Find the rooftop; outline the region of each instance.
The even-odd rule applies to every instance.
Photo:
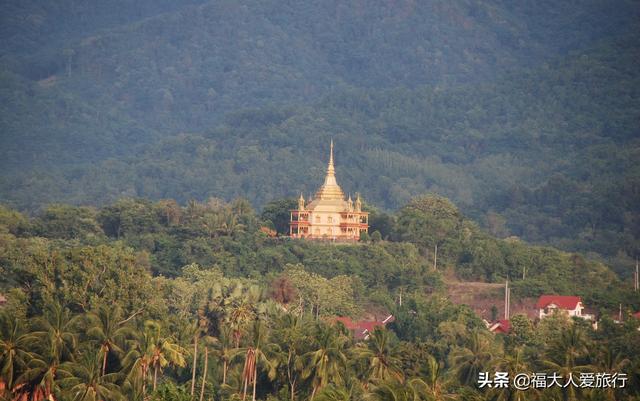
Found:
[[[553,304],[562,309],[572,310],[576,308],[578,304],[582,302],[581,297],[577,296],[548,295],[542,295],[538,300],[536,307],[537,309],[541,309]]]

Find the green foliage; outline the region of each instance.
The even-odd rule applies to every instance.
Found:
[[[104,205],[123,197],[194,199],[247,197],[255,205],[315,190],[321,179],[329,137],[335,137],[338,176],[344,186],[387,210],[400,207],[419,194],[430,192],[446,196],[500,237],[512,235],[574,251],[597,252],[627,276],[638,252],[638,145],[635,133],[638,105],[636,5],[626,1],[607,8],[595,3],[520,6],[505,2],[489,5],[481,1],[445,6],[429,2],[396,8],[379,3],[309,5],[241,2],[236,7],[146,1],[130,15],[72,2],[34,9],[32,4],[13,4],[7,11],[3,68],[1,72],[3,131],[2,144],[4,167],[0,185],[1,202],[33,212],[52,202]],[[112,209],[100,221],[107,236],[118,237],[120,229],[135,231],[137,219]],[[91,234],[94,230],[51,210],[56,216],[43,216],[42,235],[55,235],[56,225],[75,224],[73,235]],[[382,211],[371,215],[372,230],[387,238],[392,231]],[[66,22],[64,30],[52,22],[63,14]],[[38,21],[39,29],[16,21]],[[159,247],[173,248],[177,245],[160,241]],[[167,250],[178,265],[179,254]],[[150,211],[134,216],[144,221]],[[297,46],[278,46],[293,40]],[[250,29],[239,34],[246,21]]]
[[[161,384],[156,391],[152,395],[151,401],[191,401],[192,397],[184,386],[179,386],[174,383],[169,381]]]
[[[263,223],[244,198],[227,203],[213,198],[205,203],[125,199],[99,209],[57,205],[30,219],[9,209],[0,209],[0,288],[9,301],[0,309],[0,373],[15,397],[53,394],[62,401],[80,392],[102,399],[191,399],[191,384],[194,396],[240,399],[245,395],[258,399],[384,399],[390,397],[428,400],[451,397],[516,397],[522,393],[476,390],[477,373],[496,369],[511,372],[552,369],[567,375],[570,370],[597,366],[606,371],[637,368],[640,352],[639,323],[628,315],[623,326],[606,319],[606,313],[624,301],[634,312],[640,304],[636,293],[621,287],[617,278],[604,264],[551,248],[532,246],[513,238],[499,239],[489,236],[445,198],[429,195],[414,199],[395,215],[387,214],[392,236],[372,235],[372,241],[348,245],[266,237],[260,230]],[[534,325],[523,315],[512,316],[510,334],[494,337],[468,305],[454,305],[447,296],[441,271],[486,281],[510,279],[513,298],[556,292],[580,295],[604,315],[600,330],[593,332],[588,323],[556,314]],[[395,321],[370,333],[367,341],[356,341],[339,325],[327,324],[335,315],[360,319],[371,311],[393,314]],[[638,386],[631,381],[629,387],[591,395],[613,399],[638,396]],[[543,396],[577,398],[587,393],[548,391]],[[438,244],[438,270],[433,270],[431,247]]]
[[[413,199],[398,212],[398,217],[394,236],[397,240],[411,242],[415,244],[425,253],[432,249],[435,253],[435,246],[441,246],[447,240],[460,237],[462,229],[462,215],[452,202],[445,198],[435,195],[420,196]]]
[[[505,341],[509,347],[534,346],[540,345],[545,338],[536,338],[534,326],[527,316],[522,314],[517,314],[510,317],[509,321],[510,325],[510,330]],[[548,323],[553,325],[557,321],[553,319]]]
[[[355,316],[361,313],[360,308],[356,305],[352,288],[352,279],[347,276],[336,276],[330,279],[327,279],[317,274],[306,272],[301,265],[289,265],[285,267],[284,274],[292,283],[297,290],[300,298],[299,302],[294,301],[293,304],[299,304],[303,311],[306,309],[317,316]]]
[[[15,236],[23,234],[29,230],[30,226],[27,218],[18,212],[5,207],[0,204],[0,227],[3,231],[3,233],[9,233]]]
[[[83,242],[87,242],[103,233],[96,221],[96,210],[86,207],[76,207],[65,205],[53,205],[46,208],[45,210],[34,223],[34,231],[39,236],[51,238],[73,239],[80,238]]]
[[[288,199],[283,199],[271,201],[265,205],[261,214],[261,219],[272,223],[277,232],[282,235],[288,235],[289,231],[290,211],[297,208],[297,201],[292,198]]]
[[[640,324],[629,314],[640,309],[640,299],[607,266],[626,279],[639,253],[638,87],[638,6],[633,2],[408,2],[221,2],[148,0],[109,2],[67,0],[36,2],[10,0],[3,4],[0,81],[0,201],[27,214],[0,205],[0,291],[8,300],[0,309],[0,399],[106,400],[257,399],[275,400],[606,399],[640,398]],[[370,216],[370,232],[356,245],[321,244],[266,236],[258,230],[264,224],[286,234],[295,196],[315,190],[321,181],[329,138],[335,139],[338,177],[345,190],[363,193]],[[509,278],[515,299],[548,293],[579,294],[603,316],[598,332],[581,321],[553,315],[534,325],[522,315],[511,316],[511,333],[493,338],[469,307],[452,304],[444,291],[443,274],[497,283]],[[477,372],[496,370],[511,372],[574,371],[629,372],[627,388],[589,391],[564,389],[527,393],[477,389]],[[396,321],[359,342],[323,320],[338,315],[362,316],[392,311]],[[607,315],[624,303],[624,324],[615,324]],[[525,240],[587,255],[528,245]],[[269,291],[279,279],[281,297]],[[264,207],[258,217],[251,205]]]

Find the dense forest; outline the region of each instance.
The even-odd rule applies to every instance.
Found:
[[[640,320],[629,315],[640,308],[640,295],[624,284],[605,265],[553,249],[529,246],[516,239],[503,240],[492,237],[467,218],[446,198],[429,195],[415,198],[391,215],[371,209],[372,234],[356,244],[329,244],[271,236],[265,228],[278,228],[292,201],[284,199],[267,204],[259,216],[243,198],[227,203],[217,199],[180,206],[173,200],[155,202],[127,198],[99,209],[52,204],[33,219],[6,208],[0,210],[0,286],[8,301],[0,310],[0,367],[8,401],[25,394],[53,395],[58,400],[182,400],[201,399],[334,400],[432,400],[527,399],[610,400],[640,397]],[[444,273],[452,269],[462,278],[500,282],[511,276],[515,299],[547,293],[577,293],[602,316],[598,331],[580,319],[570,320],[560,313],[535,325],[524,315],[511,316],[513,330],[507,335],[493,335],[471,308],[450,303],[443,285]],[[629,381],[624,388],[590,389],[557,387],[540,392],[477,388],[478,373],[495,370],[513,373],[575,371],[626,374]],[[366,343],[353,338],[345,328],[331,319],[337,316],[361,317],[372,313],[397,317],[387,328],[376,328]],[[624,302],[624,325],[615,324],[609,316]],[[440,251],[435,267],[428,252],[438,243]]]
[[[7,2],[3,15],[0,120],[0,202],[31,213],[52,202],[103,205],[123,197],[172,198],[183,204],[192,199],[247,197],[256,208],[273,199],[310,192],[319,184],[329,139],[334,137],[340,182],[383,210],[394,210],[419,193],[432,192],[447,196],[496,236],[519,236],[527,241],[588,253],[609,263],[622,277],[629,277],[638,254],[640,189],[638,131],[640,88],[637,68],[640,10],[636,2],[536,2],[527,6],[506,2],[326,2],[316,5],[293,2],[122,2],[116,7],[71,0],[57,3]]]
[[[536,1],[476,0],[305,1],[245,0],[5,0],[0,11],[0,401],[220,400],[312,401],[364,400],[640,400],[640,318],[640,296],[630,280],[640,254],[640,2],[633,0]],[[351,245],[288,239],[289,212],[299,194],[312,194],[322,182],[331,139],[335,144],[336,175],[345,192],[362,194],[370,219],[369,233]],[[521,314],[511,315],[509,333],[491,333],[478,311],[453,299],[450,284],[500,285],[509,280],[513,302],[530,302],[543,294],[578,295],[599,318],[599,327],[560,314],[538,321]],[[571,386],[526,390],[478,387],[481,372],[569,374],[625,374],[626,386],[597,389]],[[371,331],[367,340],[357,338],[337,318],[372,321],[393,315],[394,320]],[[490,321],[500,317],[494,304]]]

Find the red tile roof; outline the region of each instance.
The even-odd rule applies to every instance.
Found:
[[[632,316],[636,318],[640,319],[640,311],[637,312],[632,315]]]
[[[355,329],[355,325],[353,321],[348,317],[336,317],[334,318],[336,322],[340,322],[349,330],[353,330]]]
[[[579,302],[583,302],[579,296],[571,296],[549,295],[541,295],[536,305],[536,309],[541,309],[546,307],[551,304],[555,304],[557,306],[562,309],[569,310],[574,310]]]
[[[335,317],[333,320],[336,322],[341,322],[348,330],[353,332],[354,339],[364,339],[368,337],[368,335],[374,331],[376,327],[384,327],[386,323],[390,322],[395,319],[391,315],[384,320],[386,321],[358,321],[354,322],[348,317]]]
[[[495,333],[505,333],[505,334],[509,333],[511,327],[510,326],[510,321],[506,319],[502,319],[495,322],[492,326],[491,324],[490,331],[491,331]]]

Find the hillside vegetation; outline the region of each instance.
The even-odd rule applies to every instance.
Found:
[[[633,1],[540,2],[524,5],[507,2],[321,2],[179,2],[121,1],[115,6],[69,0],[57,4],[9,1],[3,14],[0,74],[0,202],[31,213],[52,202],[102,206],[123,197],[172,198],[183,204],[193,199],[246,197],[255,207],[277,198],[313,192],[321,179],[329,138],[335,139],[339,183],[381,209],[394,210],[422,192],[434,192],[448,197],[493,234],[504,238],[514,235],[531,242],[556,246],[606,260],[623,277],[629,277],[639,246],[640,173],[638,167],[639,76],[639,6]]]
[[[358,244],[336,244],[268,237],[259,227],[275,224],[269,217],[281,215],[288,201],[280,200],[264,207],[269,213],[258,217],[246,200],[239,199],[228,204],[215,199],[182,207],[169,200],[157,202],[124,199],[100,209],[53,204],[31,220],[12,209],[0,209],[0,290],[8,300],[0,309],[1,397],[52,396],[61,401],[98,396],[113,400],[190,400],[192,395],[233,401],[245,397],[266,400],[388,400],[394,397],[423,401],[437,399],[478,400],[520,392],[512,388],[503,390],[477,388],[478,372],[508,370],[510,375],[551,366],[565,373],[583,365],[596,372],[624,372],[629,380],[625,387],[601,389],[571,388],[575,400],[587,397],[637,398],[640,374],[640,321],[629,315],[640,307],[639,294],[621,283],[605,265],[549,248],[532,247],[518,241],[495,239],[482,231],[445,198],[425,195],[414,199],[391,216],[372,211],[373,234]],[[513,284],[513,300],[553,292],[578,294],[603,317],[597,332],[586,322],[555,315],[534,326],[524,315],[511,316],[512,330],[508,335],[492,335],[470,307],[452,304],[441,279],[445,269],[468,279],[501,282],[509,275]],[[356,340],[342,325],[332,323],[335,316],[358,318],[371,314],[394,314],[395,322],[373,331],[367,341]],[[538,401],[557,399],[563,392],[559,386],[539,392]],[[624,302],[624,325],[614,324],[608,315]],[[438,244],[438,263],[434,269],[432,249]],[[392,239],[384,241],[380,229]]]

